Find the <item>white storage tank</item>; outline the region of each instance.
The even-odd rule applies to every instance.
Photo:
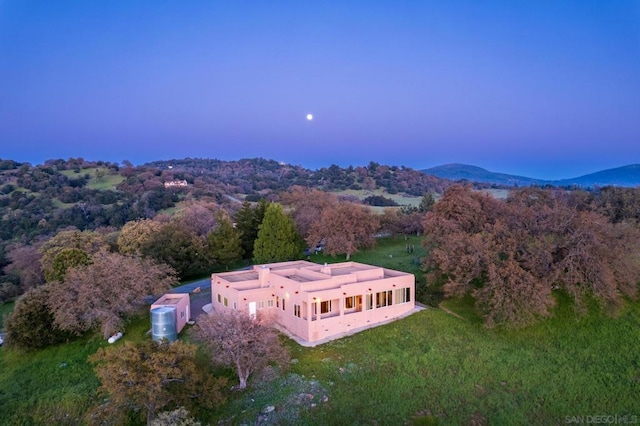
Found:
[[[155,341],[159,341],[165,339],[172,342],[177,340],[176,315],[176,311],[175,307],[160,307],[151,310],[152,339]]]

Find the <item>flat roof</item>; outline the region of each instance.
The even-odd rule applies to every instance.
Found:
[[[258,280],[258,272],[256,271],[249,271],[244,273],[236,274],[224,275],[220,274],[222,278],[223,278],[227,281],[232,282],[238,282],[247,281]]]

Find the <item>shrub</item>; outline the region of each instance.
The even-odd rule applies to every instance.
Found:
[[[5,322],[5,328],[7,336],[7,345],[29,351],[39,349],[65,341],[70,335],[54,326],[54,320],[53,315],[47,305],[49,297],[49,289],[48,284],[31,289],[17,300],[14,311],[7,318]]]

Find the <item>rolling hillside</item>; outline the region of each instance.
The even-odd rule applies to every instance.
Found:
[[[465,180],[471,182],[477,182],[513,186],[524,186],[539,185],[592,187],[599,186],[614,186],[633,187],[640,186],[640,164],[634,164],[601,171],[577,177],[558,180],[544,180],[489,171],[476,166],[460,164],[449,164],[422,170],[424,173],[446,179],[457,181]]]

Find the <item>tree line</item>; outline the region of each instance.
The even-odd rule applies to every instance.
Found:
[[[477,309],[488,326],[501,325],[516,326],[525,325],[550,315],[555,301],[553,294],[558,291],[568,294],[579,312],[584,312],[590,300],[595,300],[607,311],[613,313],[622,306],[625,300],[637,300],[640,280],[640,233],[637,216],[631,215],[623,219],[618,214],[630,206],[613,206],[607,201],[618,189],[603,190],[604,198],[590,200],[586,193],[530,188],[513,191],[506,200],[499,200],[461,185],[448,189],[432,211],[426,214],[423,223],[429,255],[422,262],[431,285],[441,286],[447,296],[473,295]]]

